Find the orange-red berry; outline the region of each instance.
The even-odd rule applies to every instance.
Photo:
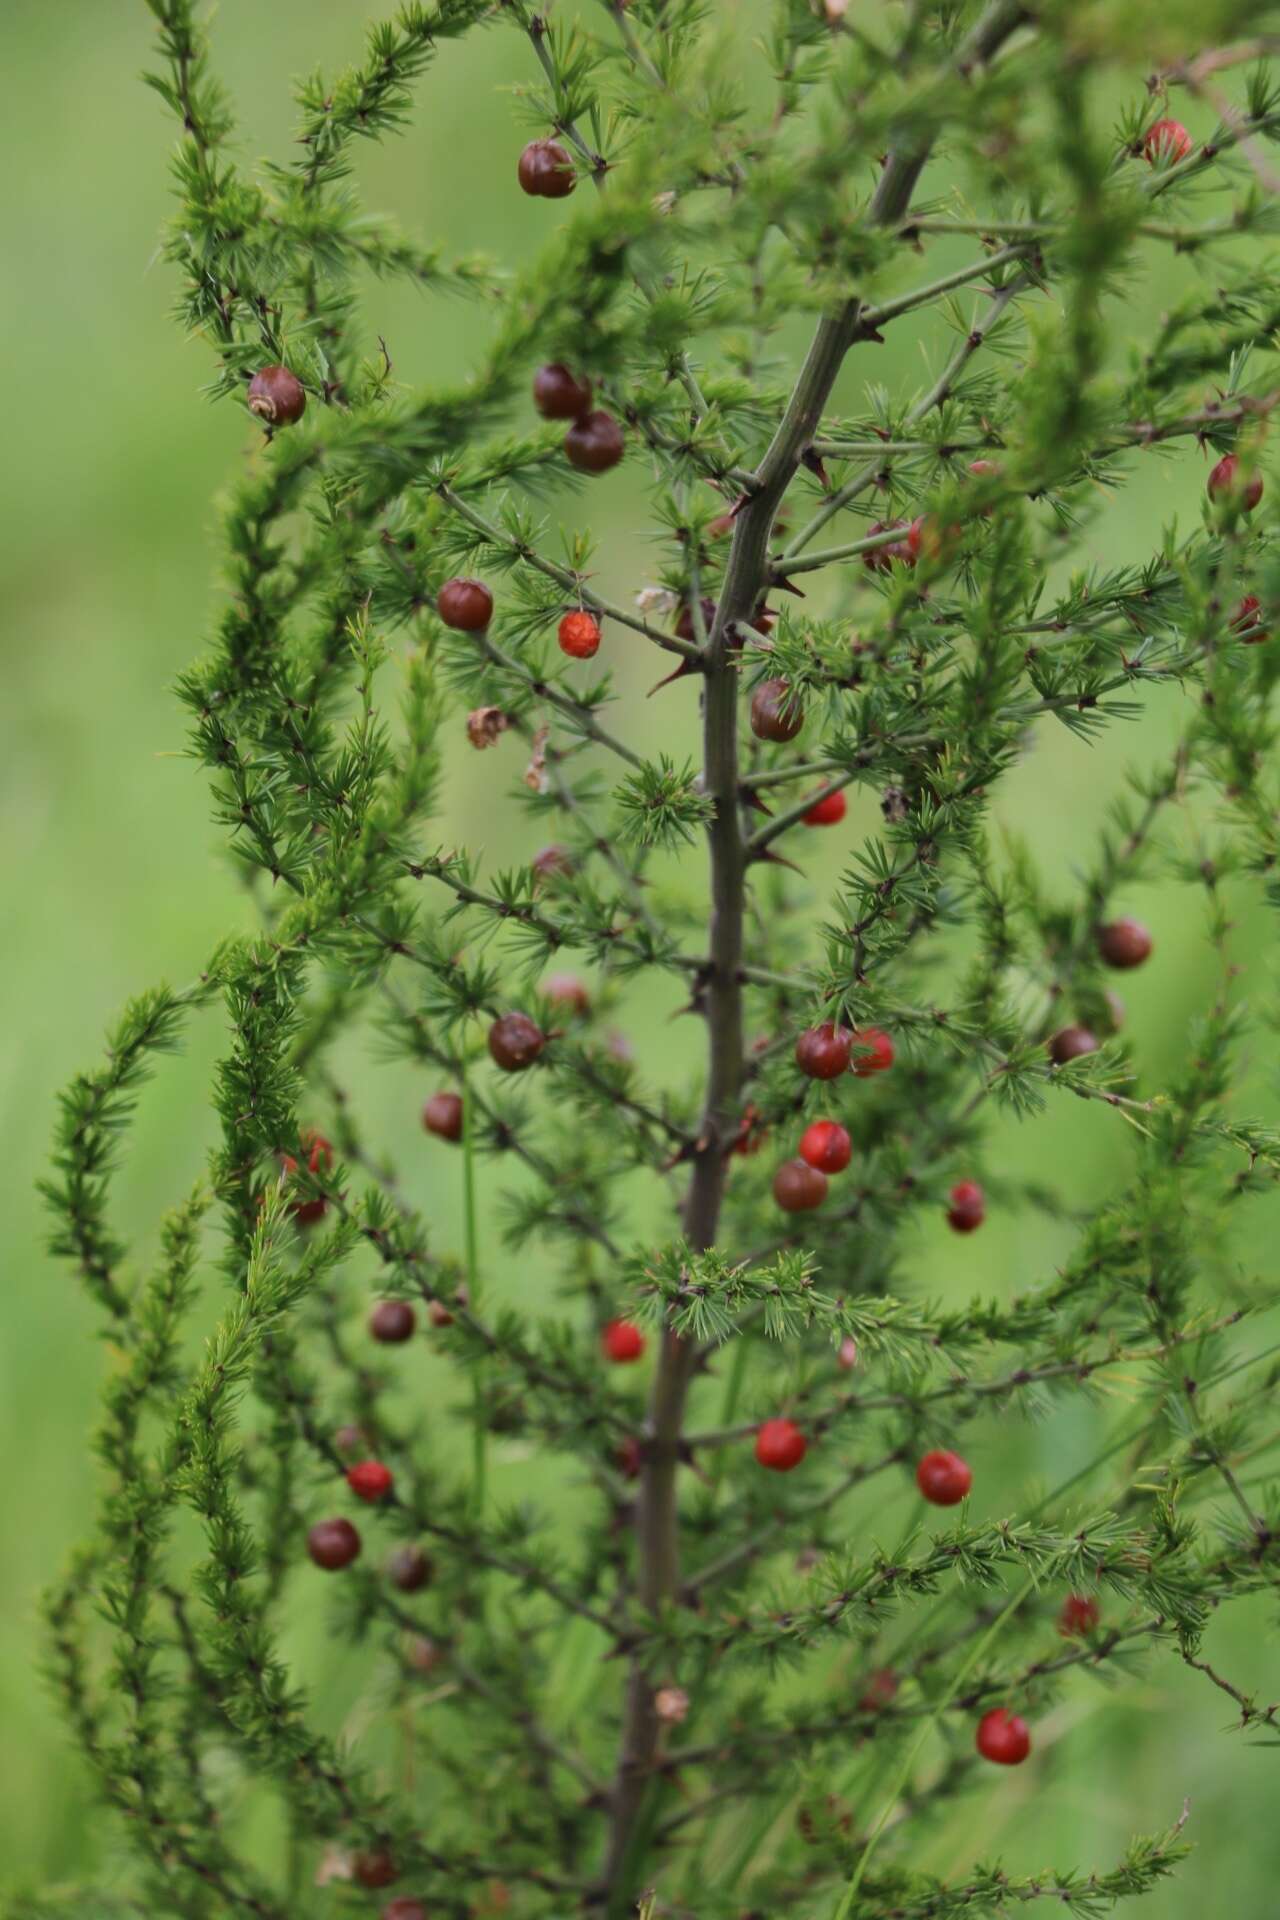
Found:
[[[758,1428],[755,1440],[755,1457],[762,1466],[778,1472],[787,1472],[799,1465],[807,1452],[807,1440],[800,1428],[790,1419],[778,1417],[767,1420]]]
[[[827,794],[817,799],[802,817],[805,825],[812,827],[827,826],[837,824],[844,819],[847,809],[846,796],[842,790]]]
[[[358,1463],[348,1469],[346,1477],[350,1489],[359,1498],[369,1503],[376,1503],[386,1498],[392,1490],[394,1476],[382,1462],[371,1460]]]
[[[601,1344],[608,1359],[616,1364],[629,1364],[638,1361],[644,1353],[646,1343],[644,1335],[640,1328],[624,1318],[615,1318],[607,1322],[602,1331]]]
[[[601,630],[595,618],[587,611],[572,611],[563,615],[558,628],[558,643],[562,652],[571,658],[582,659],[591,658],[598,650],[601,637]]]

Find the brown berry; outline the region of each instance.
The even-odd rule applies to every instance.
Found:
[[[820,1205],[827,1195],[828,1183],[826,1175],[803,1160],[793,1159],[782,1164],[775,1175],[772,1188],[774,1199],[784,1212],[797,1212],[811,1210]]]
[[[484,631],[490,623],[494,607],[492,592],[481,582],[472,578],[460,577],[447,580],[441,588],[437,600],[437,611],[445,625],[457,631],[470,632]]]
[[[368,1329],[372,1338],[383,1344],[400,1344],[409,1340],[415,1331],[416,1319],[414,1308],[408,1302],[399,1300],[383,1300],[376,1305],[369,1316]]]
[[[792,740],[802,729],[805,717],[803,707],[786,679],[770,678],[761,682],[753,692],[750,709],[750,722],[753,733],[762,740],[781,743]]]
[[[316,1565],[325,1570],[341,1570],[354,1562],[361,1550],[360,1534],[349,1520],[340,1517],[319,1522],[312,1526],[307,1535],[307,1548],[309,1556]]]
[[[247,391],[247,403],[250,411],[269,428],[295,424],[305,412],[306,394],[301,382],[289,369],[277,364],[259,370],[250,381]]]
[[[461,1098],[455,1091],[441,1091],[430,1096],[424,1104],[422,1112],[422,1125],[426,1131],[447,1141],[456,1142],[462,1138],[464,1123],[463,1103]]]
[[[572,425],[565,437],[564,451],[571,464],[581,471],[594,474],[609,470],[621,461],[625,447],[625,437],[619,424],[608,412],[596,410],[586,414]]]
[[[539,1056],[547,1038],[533,1019],[520,1011],[501,1015],[491,1026],[488,1036],[488,1046],[491,1057],[503,1071],[520,1072],[529,1068]]]
[[[589,379],[576,377],[569,368],[559,363],[551,363],[538,368],[533,381],[533,400],[537,411],[547,419],[576,421],[591,409],[592,387]]]
[[[557,140],[546,138],[529,143],[521,153],[518,164],[518,181],[525,193],[533,197],[562,198],[572,193],[577,183],[569,153]]]
[[[396,1549],[387,1562],[387,1576],[400,1591],[411,1593],[419,1591],[430,1583],[434,1571],[431,1560],[418,1545],[408,1544]]]
[[[358,1851],[353,1858],[352,1867],[353,1877],[358,1884],[369,1889],[378,1889],[391,1885],[398,1877],[398,1871],[394,1859],[386,1850]]]
[[[1056,1032],[1049,1041],[1049,1052],[1055,1064],[1062,1065],[1098,1050],[1099,1042],[1095,1034],[1088,1028],[1079,1024],[1072,1024]]]
[[[1128,970],[1140,965],[1152,954],[1153,942],[1149,930],[1137,920],[1124,917],[1099,927],[1096,936],[1099,953],[1106,964],[1117,969]]]

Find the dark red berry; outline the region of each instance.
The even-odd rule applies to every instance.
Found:
[[[381,1920],[428,1920],[426,1907],[414,1898],[398,1897],[390,1902],[382,1909]]]
[[[537,881],[565,878],[574,873],[574,861],[567,849],[558,845],[549,845],[535,854],[531,862],[531,867]]]
[[[616,1364],[629,1364],[638,1361],[644,1352],[646,1344],[644,1335],[640,1328],[626,1319],[614,1318],[606,1323],[601,1334],[601,1344],[606,1357]]]
[[[755,1457],[762,1466],[778,1472],[787,1472],[799,1465],[807,1452],[807,1440],[800,1428],[788,1418],[774,1418],[765,1421],[758,1429],[755,1440]]]
[[[387,1563],[387,1574],[393,1585],[403,1592],[417,1592],[429,1584],[433,1575],[433,1563],[418,1545],[409,1544],[395,1549]]]
[[[907,537],[901,540],[884,544],[867,550],[862,555],[864,565],[871,571],[888,573],[895,562],[910,567],[915,565],[918,552],[918,538],[915,549],[911,544],[912,525],[905,521],[897,520],[889,523],[873,522],[867,529],[868,538],[892,531],[902,531]]]
[[[585,1017],[591,1011],[591,1002],[587,987],[578,976],[566,973],[550,975],[544,984],[543,991],[549,1001],[580,1017]]]
[[[598,651],[601,635],[600,627],[592,615],[584,611],[573,611],[564,615],[558,626],[558,641],[561,651],[570,657],[578,659],[591,658]]]
[[[1239,457],[1233,453],[1225,455],[1212,469],[1207,480],[1207,492],[1212,501],[1228,500],[1249,513],[1258,505],[1263,493],[1263,479],[1255,474],[1246,479],[1240,474]]]
[[[829,1120],[821,1120],[813,1123],[804,1131],[799,1146],[800,1157],[810,1166],[825,1174],[833,1174],[844,1170],[850,1162],[852,1149],[850,1135],[840,1123]]]
[[[1066,1638],[1086,1637],[1097,1628],[1100,1618],[1100,1606],[1096,1598],[1073,1593],[1067,1596],[1060,1611],[1057,1630]]]
[[[1185,158],[1192,148],[1192,139],[1184,125],[1172,118],[1164,118],[1154,123],[1147,131],[1143,144],[1144,156],[1150,164],[1173,164]]]
[[[846,816],[847,804],[846,797],[843,791],[837,791],[818,798],[802,817],[805,825],[812,827],[828,826],[839,823]]]
[[[993,1709],[982,1717],[978,1725],[975,1742],[977,1750],[984,1758],[1001,1765],[1017,1765],[1026,1759],[1030,1751],[1031,1741],[1029,1730],[1023,1718],[1004,1709]]]
[[[303,1129],[299,1135],[300,1143],[308,1149],[307,1162],[308,1170],[313,1176],[329,1168],[333,1161],[333,1151],[330,1142],[313,1129]],[[327,1201],[323,1194],[290,1203],[289,1211],[299,1223],[309,1224],[321,1218],[326,1211]],[[280,1158],[286,1175],[296,1175],[300,1167],[295,1156],[285,1153]]]
[[[559,363],[550,363],[539,368],[534,376],[533,397],[536,409],[546,419],[575,421],[591,408],[592,386],[589,379],[576,377],[569,368]]]
[[[985,1195],[980,1184],[972,1180],[958,1182],[950,1191],[947,1220],[953,1231],[961,1233],[969,1233],[981,1226],[985,1217]]]
[[[565,436],[564,451],[571,464],[580,471],[595,474],[609,470],[621,461],[625,448],[625,438],[621,427],[612,415],[602,410],[595,410],[583,416],[572,425]]]
[[[525,193],[533,197],[562,198],[572,193],[576,185],[576,177],[569,154],[555,139],[545,138],[529,143],[522,152],[518,164],[518,181]]]
[[[753,1103],[749,1103],[744,1109],[737,1131],[730,1148],[730,1152],[741,1157],[751,1157],[760,1150],[767,1135],[759,1110]]]
[[[1260,624],[1261,611],[1259,598],[1253,595],[1247,595],[1241,601],[1230,623],[1233,630],[1240,633],[1245,644],[1261,644],[1269,638],[1267,630],[1251,631]]]
[[[795,1051],[796,1065],[808,1076],[824,1080],[836,1078],[849,1069],[854,1034],[848,1029],[828,1022],[804,1031],[797,1040]]]
[[[799,1158],[782,1163],[776,1172],[772,1186],[773,1196],[779,1207],[786,1212],[810,1211],[820,1205],[826,1197],[828,1188],[826,1175],[816,1167]]]
[[[488,1036],[488,1049],[493,1060],[505,1072],[520,1072],[529,1068],[539,1056],[545,1044],[546,1037],[533,1019],[521,1012],[512,1012],[501,1016],[491,1026]]]
[[[753,733],[762,740],[781,743],[792,740],[803,728],[805,715],[802,704],[787,681],[780,678],[770,678],[761,682],[754,690],[750,706],[750,723]]]
[[[1098,1050],[1100,1044],[1096,1035],[1088,1028],[1079,1024],[1072,1024],[1060,1030],[1052,1036],[1048,1044],[1051,1057],[1055,1064],[1062,1065]]]
[[[1096,936],[1099,953],[1106,964],[1114,968],[1124,970],[1135,968],[1145,962],[1152,952],[1153,942],[1149,929],[1133,918],[1123,917],[1099,927]]]
[[[437,600],[437,611],[445,625],[457,631],[475,632],[487,629],[492,617],[494,605],[492,592],[480,581],[465,576],[447,580],[440,589]]]
[[[352,1864],[353,1877],[360,1886],[370,1889],[378,1889],[391,1885],[398,1877],[398,1869],[392,1856],[384,1850],[358,1851],[354,1856]]]
[[[894,1065],[895,1049],[891,1037],[879,1028],[867,1027],[853,1035],[851,1069],[857,1077],[870,1077],[888,1070]]]
[[[686,600],[681,606],[674,630],[676,635],[693,644],[699,637],[696,631],[692,608]],[[717,609],[717,602],[712,598],[703,595],[700,599],[700,610],[703,628],[709,634],[713,625]]]
[[[424,1104],[422,1112],[422,1125],[426,1131],[447,1141],[456,1142],[462,1138],[464,1127],[464,1116],[461,1096],[451,1091],[441,1091],[430,1096]]]
[[[397,1300],[384,1300],[376,1305],[371,1312],[368,1323],[369,1332],[376,1341],[386,1344],[398,1344],[406,1342],[413,1336],[416,1325],[415,1309],[408,1302]]]
[[[367,1503],[377,1503],[389,1495],[393,1486],[393,1474],[383,1463],[371,1460],[359,1463],[348,1469],[346,1477],[350,1490]]]
[[[947,1507],[959,1504],[969,1492],[972,1484],[972,1473],[967,1463],[954,1452],[934,1449],[921,1458],[916,1471],[917,1485],[922,1495],[932,1504]]]
[[[900,1683],[897,1674],[889,1667],[872,1672],[867,1678],[863,1691],[858,1700],[858,1706],[865,1711],[878,1711],[890,1705],[898,1692]]]
[[[640,1442],[633,1436],[627,1436],[618,1446],[615,1457],[620,1472],[628,1479],[637,1478],[642,1471],[643,1461],[643,1452]]]
[[[345,1518],[335,1518],[316,1523],[308,1532],[307,1549],[310,1557],[317,1566],[325,1570],[340,1570],[351,1564],[361,1552],[361,1539],[354,1525]]]
[[[246,396],[249,410],[268,427],[275,428],[296,423],[305,412],[306,394],[302,384],[290,370],[282,366],[274,365],[259,370],[250,380]]]

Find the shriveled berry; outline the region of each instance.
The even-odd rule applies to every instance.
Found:
[[[638,1326],[624,1318],[614,1318],[607,1322],[602,1331],[601,1344],[606,1357],[615,1364],[629,1364],[638,1361],[643,1354],[646,1344],[644,1334]]]
[[[810,1211],[820,1205],[826,1197],[828,1186],[826,1175],[817,1168],[800,1159],[793,1159],[782,1164],[777,1170],[772,1185],[773,1196],[779,1207],[786,1212]]]
[[[1153,942],[1149,930],[1140,922],[1133,918],[1124,917],[1098,927],[1096,936],[1099,953],[1106,964],[1116,969],[1127,970],[1143,964],[1152,952]]]
[[[573,857],[566,848],[554,844],[537,851],[530,864],[536,881],[567,878],[575,872]]]
[[[316,1523],[309,1531],[307,1537],[307,1549],[310,1557],[317,1566],[325,1570],[340,1570],[354,1562],[361,1550],[360,1536],[353,1524],[345,1518],[334,1518]]]
[[[888,1070],[893,1066],[895,1058],[894,1043],[888,1034],[876,1027],[865,1027],[853,1036],[851,1048],[851,1069],[857,1077],[870,1077]]]
[[[392,1855],[383,1849],[356,1852],[353,1858],[352,1867],[353,1877],[358,1884],[369,1889],[379,1889],[393,1884],[398,1877],[398,1869]]]
[[[869,571],[888,573],[895,562],[910,567],[915,566],[919,545],[914,550],[910,542],[912,526],[903,519],[890,522],[874,522],[867,529],[867,538],[898,530],[906,537],[866,550],[862,556],[863,564]]]
[[[590,613],[583,611],[571,611],[563,616],[558,626],[558,643],[562,652],[571,658],[582,659],[592,658],[599,648],[601,633],[598,623]]]
[[[870,1712],[881,1710],[891,1704],[899,1690],[900,1682],[895,1672],[889,1668],[883,1668],[872,1672],[867,1678],[857,1704],[862,1710]]]
[[[824,1174],[838,1173],[849,1165],[852,1149],[850,1135],[840,1123],[829,1120],[820,1120],[811,1124],[802,1135],[799,1147],[800,1158]]]
[[[592,386],[589,379],[577,377],[569,368],[560,363],[550,363],[540,367],[535,374],[533,385],[533,398],[536,409],[546,419],[575,421],[591,408]]]
[[[333,1161],[333,1152],[330,1142],[314,1129],[303,1129],[299,1136],[300,1142],[307,1150],[307,1165],[309,1173],[316,1175],[329,1168]],[[322,1217],[326,1210],[327,1200],[323,1194],[290,1203],[289,1213],[301,1224],[310,1224]],[[300,1165],[293,1155],[284,1153],[280,1159],[286,1175],[297,1175]]]
[[[972,1180],[963,1180],[950,1189],[947,1219],[952,1230],[961,1233],[969,1233],[981,1226],[985,1217],[985,1194],[980,1184]]]
[[[569,153],[557,140],[545,138],[529,143],[522,152],[518,164],[518,181],[525,193],[533,197],[562,198],[572,193],[576,185],[576,178]]]
[[[807,1440],[800,1428],[791,1419],[779,1417],[767,1420],[758,1428],[755,1440],[755,1457],[762,1466],[778,1472],[787,1472],[799,1465],[807,1452]]]
[[[774,677],[762,681],[754,690],[750,706],[750,722],[753,733],[762,740],[781,743],[790,741],[802,730],[805,718],[802,704],[786,680]]]
[[[376,1503],[387,1497],[392,1490],[394,1475],[382,1462],[371,1460],[358,1463],[347,1470],[346,1478],[350,1489],[359,1498],[369,1503]]]
[[[1210,472],[1207,483],[1207,491],[1212,502],[1228,501],[1250,513],[1257,505],[1262,497],[1264,486],[1261,476],[1253,474],[1246,479],[1241,473],[1239,457],[1231,452],[1220,459]]]
[[[841,789],[818,798],[802,817],[804,824],[811,827],[818,827],[838,824],[846,816],[847,804],[845,793]]]
[[[1018,1765],[1027,1758],[1031,1747],[1030,1732],[1024,1720],[1006,1709],[998,1708],[986,1713],[979,1722],[975,1742],[977,1750],[982,1757],[1000,1765]]]
[[[1147,131],[1143,144],[1144,156],[1150,164],[1172,165],[1184,158],[1191,152],[1192,140],[1186,128],[1177,119],[1163,118],[1154,123]]]
[[[797,1040],[795,1051],[796,1065],[810,1077],[825,1080],[836,1078],[849,1069],[854,1035],[849,1029],[827,1022],[804,1031]]]
[[[546,1037],[533,1019],[520,1011],[501,1015],[491,1026],[488,1036],[488,1048],[493,1061],[505,1072],[520,1072],[528,1069],[539,1056],[545,1044]]]
[[[954,1452],[939,1449],[926,1453],[918,1464],[916,1472],[917,1485],[922,1495],[932,1504],[947,1507],[959,1504],[969,1492],[972,1484],[972,1473],[967,1463]]]
[[[422,1125],[426,1131],[447,1141],[456,1142],[462,1138],[464,1126],[463,1098],[455,1092],[445,1090],[432,1094],[424,1104],[422,1112]]]
[[[433,1328],[442,1329],[454,1324],[455,1316],[440,1299],[432,1299],[429,1304],[427,1310],[428,1321]]]
[[[1231,620],[1231,629],[1239,634],[1245,644],[1261,644],[1270,637],[1266,629],[1252,630],[1260,627],[1261,611],[1260,602],[1257,596],[1247,595],[1240,602]]]
[[[1077,1023],[1063,1028],[1053,1035],[1048,1043],[1050,1055],[1055,1064],[1061,1065],[1099,1050],[1099,1039],[1089,1028]]]
[[[275,428],[296,423],[305,411],[306,393],[302,384],[290,370],[280,365],[273,365],[261,369],[250,379],[246,397],[249,410],[268,427]]]
[[[444,624],[454,630],[466,632],[484,631],[492,619],[494,604],[492,593],[481,581],[466,576],[447,580],[440,589],[437,600],[437,611]]]
[[[605,410],[595,410],[584,415],[572,425],[565,436],[564,451],[571,464],[580,471],[596,474],[610,470],[622,460],[625,449],[625,436],[617,420]]]
[[[1070,1638],[1084,1637],[1096,1630],[1100,1620],[1100,1605],[1095,1597],[1073,1593],[1068,1595],[1061,1608],[1058,1621],[1058,1630],[1063,1637]]]
[[[387,1575],[393,1585],[403,1592],[418,1592],[429,1584],[433,1575],[433,1565],[427,1554],[416,1544],[407,1544],[396,1549],[391,1555],[387,1563]]]
[[[384,1300],[376,1305],[371,1312],[368,1323],[369,1332],[376,1341],[385,1344],[402,1344],[413,1336],[416,1325],[416,1315],[411,1303],[399,1300]]]

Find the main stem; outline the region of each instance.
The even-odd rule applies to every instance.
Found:
[[[749,622],[768,584],[770,539],[777,509],[818,429],[844,358],[861,331],[861,303],[854,297],[821,321],[777,431],[737,514],[730,556],[704,658],[703,786],[714,807],[708,831],[711,907],[704,1006],[708,1038],[707,1088],[683,1224],[692,1248],[708,1248],[716,1239],[725,1184],[727,1151],[736,1130],[743,1071],[742,969],[746,855],[739,780],[737,663],[728,639],[736,623]],[[698,1347],[667,1329],[663,1335],[650,1401],[636,1513],[637,1597],[644,1610],[655,1613],[679,1596],[679,1560],[676,1480],[686,1399]],[[603,1884],[611,1917],[630,1908],[644,1834],[641,1823],[660,1729],[654,1706],[654,1681],[638,1656],[630,1663],[619,1761],[610,1796],[611,1824]],[[867,224],[883,227],[901,221],[929,153],[927,144],[891,152],[867,211]],[[962,71],[987,59],[1024,18],[1020,0],[996,0],[959,55]]]

